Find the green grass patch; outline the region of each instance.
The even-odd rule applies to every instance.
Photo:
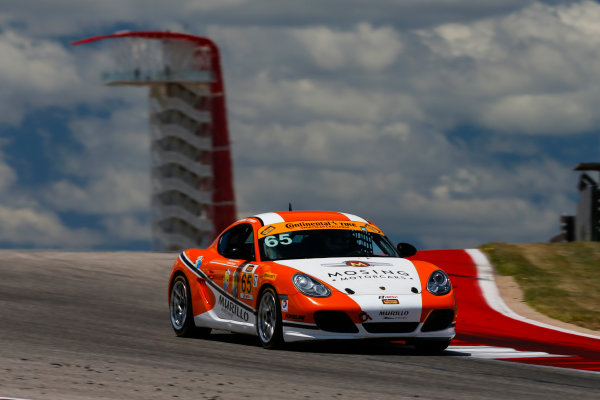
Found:
[[[600,242],[572,242],[568,243],[538,243],[524,244],[490,243],[480,246],[481,250],[485,252],[499,274],[513,276],[523,291],[526,303],[539,312],[559,320],[595,330],[600,330]]]

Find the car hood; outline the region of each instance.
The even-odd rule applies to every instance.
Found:
[[[399,295],[421,293],[421,283],[415,267],[409,260],[398,258],[370,257],[361,257],[359,258],[333,258],[311,259],[279,260],[278,264],[288,266],[314,277],[342,292],[359,295]]]

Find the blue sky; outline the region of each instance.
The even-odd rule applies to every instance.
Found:
[[[559,230],[559,215],[575,213],[577,173],[571,170],[577,162],[599,161],[600,83],[600,4],[590,1],[433,0],[379,1],[338,0],[291,2],[259,0],[156,1],[6,0],[0,3],[0,83],[0,248],[113,249],[150,250],[149,209],[149,149],[146,88],[104,87],[99,76],[113,65],[110,52],[103,44],[72,47],[72,40],[123,30],[172,30],[210,37],[220,46],[224,70],[239,217],[286,208],[291,200],[297,209],[329,209],[354,213],[373,220],[396,241],[409,241],[422,248],[465,248],[491,241],[524,242],[546,241]]]

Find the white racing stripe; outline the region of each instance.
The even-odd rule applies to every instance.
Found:
[[[268,213],[258,214],[253,217],[258,218],[263,221],[264,226],[265,226],[277,223],[285,222],[285,221],[279,214],[272,212]]]
[[[344,213],[340,213],[342,214],[348,218],[349,220],[357,222],[367,223],[368,221],[358,216],[352,214]]]

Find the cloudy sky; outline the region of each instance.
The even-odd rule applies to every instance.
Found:
[[[146,88],[104,87],[99,76],[112,65],[111,56],[103,45],[71,46],[73,40],[123,30],[171,30],[210,37],[222,51],[239,217],[286,208],[290,200],[297,209],[327,209],[351,212],[373,220],[395,241],[409,241],[422,248],[465,248],[491,241],[525,242],[546,241],[559,231],[559,216],[575,213],[577,175],[571,168],[581,161],[600,161],[600,4],[592,1],[476,0],[333,0],[284,2],[272,0],[103,0],[2,0],[0,10],[0,248],[150,249],[149,212],[149,150]]]

